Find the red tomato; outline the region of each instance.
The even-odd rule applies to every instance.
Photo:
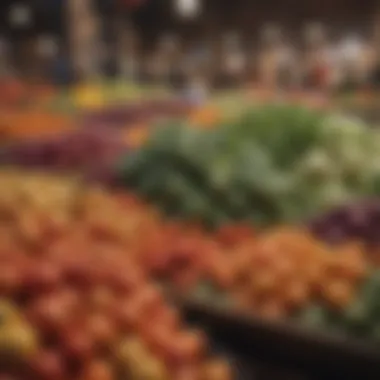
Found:
[[[52,351],[44,351],[37,353],[37,355],[31,359],[29,365],[32,374],[36,375],[39,379],[48,380],[55,379],[60,380],[65,378],[65,364],[62,357],[59,353]]]
[[[19,268],[14,264],[5,264],[1,266],[0,277],[0,294],[6,294],[8,295],[13,293],[18,290],[22,282],[22,274]]]
[[[94,352],[95,348],[95,342],[94,337],[90,335],[91,334],[84,329],[79,326],[77,327],[70,327],[64,330],[64,333],[62,337],[62,342],[65,354],[70,358],[76,361],[81,363],[86,361],[91,358]]]
[[[173,376],[173,380],[204,380],[202,379],[201,379],[199,369],[192,365],[187,365],[189,366],[183,366],[179,368],[174,370]],[[213,380],[211,379],[206,379],[209,380]]]
[[[111,310],[113,305],[116,301],[116,297],[110,289],[104,285],[98,286],[91,290],[91,291],[88,295],[89,305],[92,310],[102,312],[106,312]]]
[[[41,262],[41,260],[35,260],[34,263],[30,263],[30,266],[26,272],[24,281],[26,286],[30,289],[46,289],[50,290],[54,288],[59,285],[62,279],[62,272],[59,267],[51,262],[45,261]]]
[[[89,316],[86,320],[86,327],[85,327],[91,337],[92,336],[94,339],[95,343],[101,346],[109,346],[113,342],[117,335],[116,327],[111,319],[107,315],[96,313],[98,314],[93,314]]]
[[[80,380],[113,380],[115,377],[113,371],[112,366],[106,362],[100,361],[93,361],[86,365],[81,375],[80,376]]]
[[[115,321],[119,328],[124,332],[130,332],[135,330],[140,320],[141,316],[140,310],[136,306],[134,302],[130,300],[127,300],[119,303],[115,308],[113,312]]]
[[[254,231],[252,227],[248,225],[226,225],[228,226],[221,227],[218,232],[217,235],[218,240],[223,244],[227,246],[233,246],[240,243],[245,240],[251,239],[254,235]]]
[[[164,356],[168,364],[176,366],[183,364],[188,364],[197,362],[202,356],[205,350],[205,341],[203,335],[197,332],[183,332],[168,336],[166,342],[164,346]]]
[[[69,300],[68,294],[53,293],[53,294],[42,297],[33,302],[28,309],[27,314],[30,320],[40,328],[46,331],[54,330],[63,326],[70,320],[72,315],[74,298]]]

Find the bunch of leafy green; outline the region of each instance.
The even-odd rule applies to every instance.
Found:
[[[123,160],[119,167],[122,181],[175,217],[200,220],[211,226],[215,226],[235,220],[251,221],[260,225],[282,222],[298,222],[322,210],[368,194],[376,194],[380,189],[380,138],[378,132],[357,121],[338,116],[332,116],[300,107],[284,105],[273,105],[249,109],[233,122],[228,121],[211,130],[204,131],[185,124],[177,123],[156,128],[146,145]]]

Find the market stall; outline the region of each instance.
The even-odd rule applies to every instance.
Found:
[[[342,361],[351,358],[351,364],[363,368],[369,361],[376,370],[379,329],[378,216],[379,177],[378,157],[379,131],[360,120],[325,109],[289,104],[246,105],[230,113],[222,112],[220,105],[227,100],[221,98],[213,104],[187,116],[181,113],[155,128],[150,128],[139,144],[128,144],[112,132],[120,128],[106,120],[101,128],[83,127],[65,136],[59,135],[49,141],[9,145],[0,158],[4,167],[0,172],[1,253],[0,290],[6,321],[0,351],[13,357],[4,373],[23,377],[29,373],[39,379],[68,378],[93,379],[94,373],[101,373],[104,379],[115,379],[118,374],[136,379],[182,379],[185,375],[207,380],[233,379],[250,366],[246,363],[241,367],[214,358],[213,347],[201,332],[185,329],[177,308],[208,315],[214,327],[222,324],[225,333],[234,326],[255,355],[261,355],[248,344],[259,339],[263,355],[274,356],[272,345],[292,344],[294,348],[287,353],[288,361],[298,363],[306,358],[311,372],[326,358],[325,352],[339,359],[330,371],[342,371]],[[232,340],[220,332],[215,335],[210,332],[219,349],[228,342],[227,356],[231,359],[239,350],[238,343],[231,354]],[[155,124],[149,117],[144,123]]]

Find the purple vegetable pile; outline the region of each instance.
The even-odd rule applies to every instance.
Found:
[[[112,169],[115,162],[128,148],[120,140],[117,136],[107,131],[99,129],[89,130],[85,129],[46,139],[13,144],[3,148],[0,154],[0,162],[3,164],[52,170],[73,171],[77,171],[92,178],[95,177],[108,182],[113,175]]]
[[[356,240],[364,242],[371,246],[376,245],[380,245],[380,198],[376,198],[358,202],[335,209],[315,219],[310,223],[310,227],[313,233],[318,237],[330,243],[341,243],[348,240]]]

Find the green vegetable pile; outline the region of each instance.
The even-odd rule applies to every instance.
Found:
[[[343,333],[350,336],[355,336],[359,338],[366,338],[380,343],[380,300],[379,296],[380,288],[380,272],[376,269],[363,285],[358,295],[352,303],[342,312],[335,312],[325,306],[315,305],[308,307],[296,316],[296,320],[308,327],[332,332]]]
[[[199,220],[211,226],[216,226],[236,220],[253,222],[257,225],[265,225],[282,222],[297,222],[324,210],[367,195],[380,194],[380,133],[357,120],[338,115],[331,115],[297,106],[281,105],[269,105],[248,109],[232,122],[226,121],[213,130],[201,130],[185,123],[166,125],[155,129],[147,144],[139,150],[123,158],[119,168],[119,174],[123,183],[159,206],[168,214],[174,217]]]

